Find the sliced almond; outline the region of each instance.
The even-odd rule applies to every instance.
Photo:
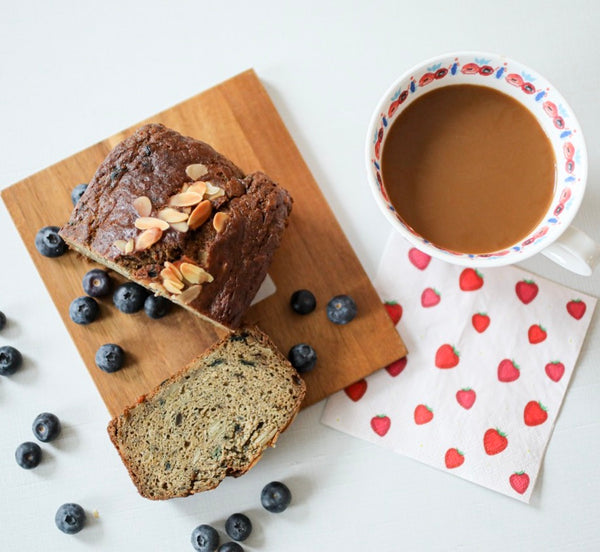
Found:
[[[179,295],[182,293],[183,285],[181,282],[178,283],[172,280],[166,279],[168,280],[164,280],[163,285],[166,290],[172,294]],[[180,289],[179,284],[181,284],[181,288]]]
[[[167,261],[164,263],[165,269],[169,270],[175,275],[177,279],[182,280],[183,278],[182,274],[179,269],[176,265],[170,262]]]
[[[136,211],[140,217],[148,217],[152,211],[152,207],[151,200],[146,196],[140,196],[133,201],[133,206]]]
[[[147,286],[157,294],[160,292],[164,291],[164,287],[160,284],[156,282],[151,282],[151,283]]]
[[[125,254],[125,250],[127,243],[125,240],[120,240],[120,239],[113,242],[113,245],[122,253],[120,254]]]
[[[146,230],[154,228],[157,228],[163,231],[169,229],[169,223],[165,221],[158,218],[152,217],[141,217],[135,220],[135,227],[141,230]]]
[[[178,279],[176,275],[175,275],[168,269],[163,269],[161,272],[161,276],[163,279],[163,285],[166,285],[166,282],[170,282],[172,286],[176,287],[178,289],[182,290],[185,286],[182,280]]]
[[[158,218],[168,223],[172,223],[185,222],[188,218],[188,214],[182,212],[177,210],[170,207],[166,207],[158,213]]]
[[[200,163],[192,164],[187,166],[185,171],[187,176],[193,180],[197,180],[208,173],[208,170],[206,166]]]
[[[130,238],[126,243],[125,250],[125,254],[129,254],[133,252],[135,247],[135,240],[132,238]]]
[[[187,222],[179,222],[177,223],[171,223],[170,226],[173,229],[179,232],[183,233],[187,232],[189,228]]]
[[[215,199],[217,198],[225,195],[225,193],[224,189],[214,185],[210,182],[206,182],[207,189],[206,190],[205,196],[209,199]]]
[[[203,197],[207,190],[207,186],[206,182],[201,181],[197,181],[197,182],[192,183],[187,190],[187,192],[191,192],[201,194]]]
[[[229,218],[229,214],[222,212],[217,212],[214,217],[212,223],[213,221],[213,226],[217,233],[221,233],[224,229]]]
[[[179,267],[181,273],[187,282],[191,284],[200,284],[206,282],[211,282],[215,279],[207,271],[200,267],[194,264],[190,263],[184,262]]]
[[[209,200],[204,200],[200,203],[199,203],[189,216],[188,223],[190,229],[194,230],[198,228],[208,220],[212,211],[212,205]]]
[[[162,231],[158,228],[154,227],[143,231],[142,233],[138,235],[135,241],[135,250],[140,251],[147,249],[157,242],[162,236]]]
[[[170,198],[169,205],[173,207],[183,207],[196,205],[202,201],[203,195],[193,192],[186,191],[175,195]]]
[[[182,303],[188,304],[195,300],[199,295],[203,286],[197,285],[193,285],[181,293],[178,298]]]

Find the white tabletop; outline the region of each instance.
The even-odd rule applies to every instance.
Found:
[[[103,1],[4,1],[0,18],[0,152],[0,184],[1,188],[252,66],[258,73],[371,278],[374,274],[390,228],[369,196],[363,163],[363,145],[368,119],[381,93],[404,70],[423,59],[446,51],[472,49],[503,53],[541,71],[569,101],[586,133],[590,163],[588,190],[575,224],[600,242],[600,121],[598,43],[600,32],[600,5],[593,0],[564,2],[556,0],[373,2],[293,2]],[[11,322],[0,334],[0,345],[14,344],[26,356],[23,370],[9,378],[0,378],[0,549],[9,551],[134,550],[161,551],[191,550],[189,535],[196,525],[207,522],[222,530],[225,517],[236,511],[246,512],[254,522],[255,530],[244,549],[266,551],[347,550],[600,550],[600,370],[600,329],[597,312],[558,420],[530,506],[320,425],[323,402],[306,410],[251,472],[240,479],[228,479],[215,491],[163,503],[140,499],[105,433],[108,414],[3,205],[0,209],[3,260],[0,264],[0,306]],[[21,441],[32,440],[32,419],[41,411],[55,412],[65,426],[57,443],[44,445],[45,460],[36,470],[24,471],[15,464],[14,450]],[[539,256],[523,264],[525,269],[599,297],[600,271],[590,278],[572,275]],[[59,505],[70,500],[99,515],[77,536],[65,536],[54,527],[54,513]],[[293,506],[281,515],[268,514],[258,503],[261,486],[274,479],[286,481],[294,493]]]

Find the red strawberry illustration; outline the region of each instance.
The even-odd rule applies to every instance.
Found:
[[[525,304],[530,303],[537,296],[539,289],[537,285],[533,280],[529,280],[525,279],[516,283],[515,290],[518,298]]]
[[[414,266],[420,270],[425,270],[430,262],[431,260],[431,256],[413,247],[409,250],[408,255],[409,260]]]
[[[433,288],[429,287],[422,292],[421,298],[421,302],[422,306],[426,308],[435,306],[440,303],[441,297],[440,293]]]
[[[508,359],[504,359],[499,363],[497,373],[499,382],[506,382],[506,383],[514,381],[518,379],[520,375],[520,369],[518,365],[512,360]]]
[[[484,282],[483,277],[479,272],[471,268],[465,268],[461,273],[459,279],[459,285],[461,290],[466,291],[473,291],[481,288]]]
[[[574,318],[578,320],[582,318],[586,311],[586,304],[580,299],[575,299],[568,302],[566,306],[568,313]]]
[[[347,395],[352,401],[356,401],[360,400],[365,393],[367,389],[367,382],[364,378],[346,387],[344,390]]]
[[[537,344],[543,342],[547,337],[547,332],[542,326],[538,324],[534,324],[529,328],[528,333],[528,339],[531,344]]]
[[[469,388],[465,388],[460,390],[456,394],[456,398],[459,405],[468,410],[472,407],[476,399],[476,392]]]
[[[487,329],[490,324],[490,317],[485,313],[477,313],[472,316],[472,324],[475,330],[479,333],[483,333]]]
[[[447,369],[452,368],[458,365],[459,361],[459,352],[449,344],[444,344],[438,348],[435,357],[435,364],[437,368],[443,369]]]
[[[522,494],[526,491],[530,483],[530,479],[527,473],[520,471],[512,474],[509,478],[509,482],[511,486],[517,493]]]
[[[416,424],[420,425],[425,424],[431,421],[434,417],[433,410],[426,405],[420,404],[415,408],[414,415],[414,419]]]
[[[407,364],[407,359],[408,358],[404,357],[392,363],[385,367],[388,373],[393,377],[397,376],[403,371]]]
[[[382,437],[387,433],[391,425],[391,421],[389,417],[385,415],[377,415],[372,418],[370,423],[372,428],[375,433]]]
[[[506,449],[508,445],[508,441],[505,434],[497,429],[490,428],[485,432],[484,436],[483,441],[485,452],[489,455],[494,455],[499,453]]]
[[[539,425],[543,423],[547,420],[548,416],[547,410],[545,406],[543,406],[541,402],[537,401],[529,401],[525,407],[524,412],[524,421],[527,426],[535,426]]]
[[[559,361],[552,361],[545,365],[545,371],[548,377],[553,381],[558,382],[563,376],[565,371],[565,367],[563,363]]]
[[[455,448],[449,448],[445,454],[445,464],[448,469],[452,469],[458,467],[464,463],[464,454],[459,449]]]
[[[394,325],[397,325],[400,320],[402,316],[403,312],[402,306],[395,301],[385,301],[384,305]]]

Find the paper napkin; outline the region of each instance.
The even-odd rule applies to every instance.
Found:
[[[408,348],[408,356],[337,393],[328,400],[322,418],[323,423],[507,495],[529,502],[545,451],[596,304],[596,299],[513,267],[481,269],[463,268],[434,259],[414,248],[395,233],[387,243],[375,284]]]

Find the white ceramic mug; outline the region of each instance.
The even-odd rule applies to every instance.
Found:
[[[582,201],[587,180],[587,152],[581,129],[570,107],[557,90],[543,77],[526,66],[500,55],[477,52],[460,52],[441,55],[421,63],[409,70],[396,80],[380,100],[370,122],[366,144],[366,161],[369,182],[377,203],[395,228],[419,249],[433,256],[456,264],[477,267],[501,266],[521,261],[539,252],[566,268],[581,275],[591,275],[593,269],[600,259],[600,246],[584,233],[570,225]],[[537,227],[525,238],[503,250],[484,254],[462,254],[436,246],[417,233],[403,221],[389,200],[383,184],[381,169],[381,152],[390,126],[402,111],[416,99],[431,90],[454,84],[472,84],[493,88],[514,98],[533,114],[552,144],[556,162],[556,176],[554,196],[550,207]]]

